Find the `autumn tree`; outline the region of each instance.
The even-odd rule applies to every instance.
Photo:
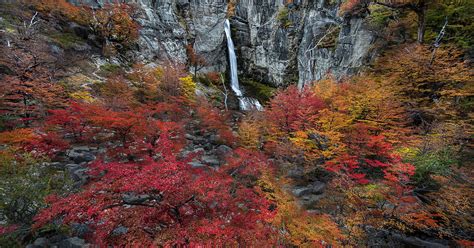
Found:
[[[44,24],[37,14],[33,13],[29,16],[23,12],[19,17],[23,19],[24,23],[14,23],[17,30],[17,34],[7,33],[5,36],[9,43],[0,46],[0,52],[5,55],[0,58],[0,67],[3,68],[0,72],[0,111],[4,120],[4,128],[10,128],[16,125],[30,126],[34,120],[44,116],[47,109],[64,106],[66,96],[62,87],[52,82],[51,79],[56,77],[61,68],[60,63],[62,59],[50,51],[50,46],[36,34],[37,30],[41,28]]]
[[[119,110],[125,110],[137,104],[135,96],[137,96],[127,82],[122,76],[119,75],[114,77],[108,78],[106,82],[99,87],[99,92],[101,99],[107,107],[112,109],[116,111]]]
[[[227,112],[222,111],[218,108],[214,106],[204,98],[198,98],[197,102],[196,111],[197,117],[201,120],[200,126],[204,129],[210,130],[215,132],[219,137],[219,138],[223,143],[232,144],[235,140],[234,134],[233,134],[231,129],[228,125],[228,121],[229,117]]]
[[[128,48],[133,45],[139,36],[139,24],[132,18],[135,16],[136,10],[132,5],[121,3],[115,3],[113,4],[107,4],[96,10],[94,9],[88,9],[91,13],[90,15],[91,19],[89,25],[93,30],[96,33],[103,39],[103,46],[105,50],[115,49],[121,51]],[[112,53],[115,51],[108,51]]]
[[[193,75],[195,79],[197,75],[197,74],[201,69],[207,65],[208,61],[201,55],[196,53],[195,49],[194,49],[192,44],[188,44],[186,47],[186,51],[191,69],[192,72],[193,70]]]
[[[284,246],[313,247],[323,247],[326,245],[336,246],[340,244],[345,240],[345,236],[329,214],[310,213],[300,205],[295,197],[280,186],[284,184],[290,183],[286,178],[280,177],[272,170],[264,171],[258,182],[259,187],[261,187],[267,198],[273,201],[277,212],[275,216],[272,220],[273,225],[281,230],[280,244]]]
[[[401,96],[401,102],[409,106],[410,110],[419,112],[411,114],[418,116],[418,122],[428,122],[436,116],[436,119],[448,119],[455,120],[467,114],[463,103],[468,102],[473,93],[472,84],[472,73],[469,69],[468,62],[463,59],[460,51],[451,47],[439,48],[432,63],[430,63],[432,54],[429,48],[425,46],[410,45],[395,49],[379,59],[376,63],[375,71],[379,74],[389,86],[394,88],[394,91]]]
[[[308,129],[314,122],[318,115],[318,112],[324,107],[323,102],[308,89],[304,89],[300,92],[295,86],[291,86],[283,91],[279,92],[270,102],[268,111],[266,112],[270,127],[274,135],[279,135],[284,134],[288,135],[295,131]]]

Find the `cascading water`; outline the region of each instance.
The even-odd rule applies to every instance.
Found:
[[[229,54],[229,58],[231,74],[231,87],[233,91],[239,100],[239,106],[241,110],[248,110],[252,109],[263,110],[262,106],[257,99],[249,97],[245,97],[240,89],[237,72],[237,61],[235,53],[234,46],[231,36],[230,25],[229,20],[226,19],[224,27],[226,35]]]

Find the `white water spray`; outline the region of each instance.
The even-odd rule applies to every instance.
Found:
[[[257,99],[249,97],[244,97],[242,92],[240,89],[237,72],[237,61],[235,53],[234,45],[231,36],[230,25],[229,20],[226,20],[224,26],[225,31],[226,35],[229,54],[229,58],[231,74],[231,87],[233,91],[239,100],[239,105],[241,110],[248,110],[252,109],[263,110],[262,106]]]

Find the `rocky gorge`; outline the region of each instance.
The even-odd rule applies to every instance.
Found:
[[[472,129],[472,64],[466,47],[470,44],[468,3],[438,3],[428,8],[426,38],[420,42],[416,11],[412,9],[395,9],[388,6],[393,0],[167,0],[0,0],[0,104],[0,247],[221,247],[472,247],[472,224]],[[447,17],[453,7],[459,14]],[[412,5],[426,0],[408,0]]]

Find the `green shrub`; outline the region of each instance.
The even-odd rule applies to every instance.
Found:
[[[406,160],[411,163],[416,167],[415,176],[414,174],[413,178],[418,185],[432,186],[436,183],[431,179],[431,175],[445,175],[449,174],[451,170],[451,166],[459,164],[459,160],[457,157],[456,153],[449,148],[444,148],[444,149],[437,151],[424,152],[418,151],[414,153],[411,157]]]
[[[63,171],[59,171],[43,164],[48,159],[42,158],[36,158],[28,153],[20,153],[17,151],[3,150],[0,154],[0,217],[9,224],[29,224],[39,209],[45,206],[44,197],[54,192],[62,191],[69,181],[68,177]]]
[[[280,23],[282,27],[287,28],[291,26],[292,24],[291,20],[289,18],[289,9],[285,6],[286,7],[281,7],[277,15],[277,19]]]
[[[17,248],[24,247],[19,240],[19,238],[14,234],[7,234],[3,235],[0,235],[0,247]]]
[[[73,47],[74,45],[79,44],[84,44],[85,42],[84,40],[72,33],[56,33],[49,36],[53,39],[53,41],[56,43],[60,46],[65,49],[69,49]]]
[[[100,66],[100,76],[102,76],[107,77],[118,73],[123,70],[121,66],[116,64],[107,63],[105,64]]]
[[[269,100],[273,95],[276,90],[277,89],[264,84],[251,79],[245,78],[243,78],[239,81],[241,81],[242,85],[246,86],[249,90],[249,94],[254,94],[257,99],[263,102],[265,102]]]
[[[474,1],[467,1],[449,1],[451,2],[442,1],[433,8],[427,11],[426,20],[427,24],[426,39],[427,42],[432,43],[438,35],[447,17],[448,21],[448,24],[446,28],[446,33],[441,43],[453,43],[462,48],[467,49],[472,49],[474,46]]]

